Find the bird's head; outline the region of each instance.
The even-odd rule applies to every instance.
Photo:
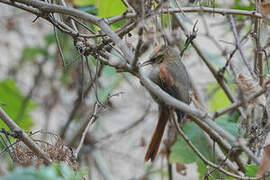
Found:
[[[159,64],[165,60],[168,60],[173,59],[178,56],[179,56],[180,53],[178,49],[177,48],[172,46],[158,45],[154,50],[152,54],[150,56],[149,60],[146,61],[141,65],[144,66],[151,64]]]

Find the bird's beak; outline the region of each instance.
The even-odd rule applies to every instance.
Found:
[[[156,54],[154,55],[148,60],[143,63],[142,63],[141,67],[152,64],[156,63],[160,63],[159,62],[162,56],[161,54]]]
[[[148,60],[142,63],[141,66],[142,67],[155,63],[153,61],[153,59],[149,59],[151,60]]]

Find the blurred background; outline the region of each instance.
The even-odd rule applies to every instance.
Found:
[[[167,164],[165,147],[161,149],[156,161],[152,164],[144,162],[144,154],[156,124],[158,113],[157,106],[148,92],[137,79],[128,73],[118,73],[114,68],[107,66],[98,66],[94,57],[89,57],[90,69],[98,79],[95,84],[91,83],[87,69],[81,70],[81,57],[74,45],[73,39],[67,34],[57,31],[65,62],[65,69],[62,64],[61,56],[57,47],[53,26],[48,22],[29,13],[0,3],[0,105],[21,128],[29,132],[44,131],[39,134],[46,137],[46,132],[57,134],[63,143],[69,147],[75,148],[78,144],[82,132],[93,109],[97,97],[103,104],[109,96],[116,95],[109,99],[108,107],[99,114],[97,119],[87,133],[85,142],[78,158],[79,170],[86,179],[138,179],[142,180],[151,179],[167,179]],[[186,13],[183,21],[190,33],[195,22],[199,21],[197,25],[198,33],[196,41],[211,64],[217,69],[222,68],[226,62],[225,56],[235,48],[233,35],[226,17],[218,14],[212,14]],[[196,87],[207,108],[212,112],[227,106],[230,102],[215,80],[212,74],[192,47],[185,52],[183,60]],[[201,179],[208,168],[190,150],[183,140],[179,139],[173,146],[170,159],[174,166],[173,171],[175,179]],[[107,0],[72,0],[67,3],[81,10],[102,17],[109,17],[122,14],[127,10],[120,0],[111,1]],[[203,6],[250,10],[254,10],[254,3],[247,1],[236,0],[234,1],[216,1],[212,4],[207,1],[192,3],[185,1],[179,1],[182,6]],[[184,127],[184,131],[196,145],[207,157],[211,157],[211,146],[207,143],[202,131],[194,123],[186,123]],[[237,114],[233,113],[229,116],[223,116],[216,121],[233,134],[238,134]],[[252,22],[246,16],[236,16],[235,19],[239,36],[243,37],[252,27]],[[0,175],[4,175],[16,168],[7,152],[1,155]],[[247,58],[252,59],[254,55],[253,38],[249,37],[245,40],[244,51]],[[136,29],[123,38],[128,43],[136,47],[138,37]],[[231,73],[226,72],[225,77],[231,91],[236,93],[234,78]],[[235,72],[247,73],[240,61],[235,61]],[[150,48],[140,59],[140,63],[146,61],[154,49]],[[165,28],[169,28],[170,17],[165,13],[164,17]],[[126,23],[122,21],[112,27],[116,29]],[[179,29],[180,36],[184,45],[185,38]],[[55,141],[51,136],[47,135],[48,142]],[[112,51],[112,58],[118,58],[116,53]],[[239,53],[235,54],[234,59],[239,59]],[[1,121],[0,128],[7,128]],[[261,41],[266,43],[267,37]],[[147,73],[149,68],[144,68]],[[58,166],[54,168],[64,169]]]

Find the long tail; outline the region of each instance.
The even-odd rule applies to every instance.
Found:
[[[165,106],[162,106],[160,109],[160,113],[158,122],[156,126],[155,130],[150,143],[147,150],[144,160],[147,161],[148,161],[150,158],[152,162],[153,162],[158,152],[159,147],[162,139],[167,122],[169,118],[169,108]]]

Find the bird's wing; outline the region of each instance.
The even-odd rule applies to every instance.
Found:
[[[173,75],[168,70],[168,66],[167,68],[166,64],[162,63],[160,66],[160,72],[159,77],[160,75],[161,85],[162,89],[172,96],[180,100],[182,100],[181,95],[178,89],[177,82],[175,80]]]
[[[183,81],[182,78],[183,78],[182,75],[184,74],[176,74],[180,72],[178,71],[174,74],[169,73],[174,71],[168,71],[168,69],[166,66],[166,64],[161,64],[160,68],[160,72],[159,76],[160,76],[161,85],[162,89],[175,98],[189,104],[190,103],[190,99],[189,94],[185,94],[183,93],[188,93],[188,91],[189,90],[185,89],[190,87],[184,87],[190,85],[188,84],[184,84],[188,81]],[[178,122],[181,123],[181,121],[185,118],[186,114],[186,113],[179,110],[176,110],[176,113],[178,118]],[[179,78],[180,79],[175,79],[175,78]],[[186,76],[186,75],[187,74],[183,75]]]

